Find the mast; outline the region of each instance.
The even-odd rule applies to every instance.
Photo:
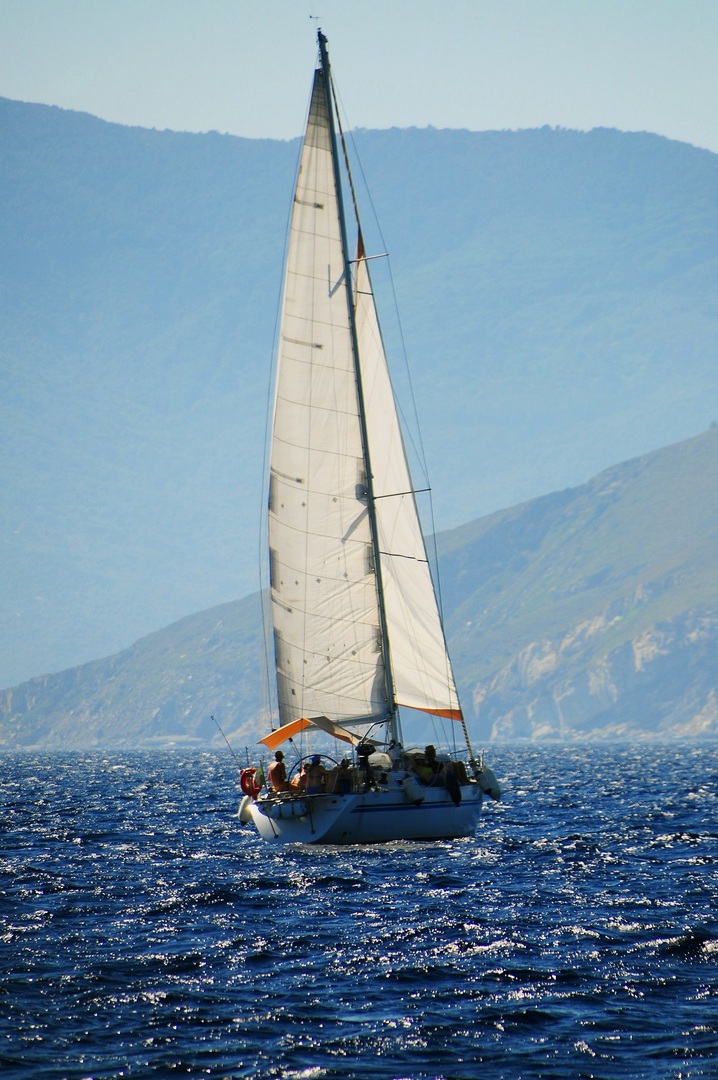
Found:
[[[319,28],[317,36],[323,74],[332,151],[332,161],[339,213],[343,266],[347,287],[346,291],[349,323],[358,399],[359,418],[365,469],[365,486],[372,544],[382,647],[384,654],[384,674],[391,738],[396,742],[400,742],[402,737],[395,698],[386,612],[382,583],[382,575],[371,465],[368,440],[365,406],[356,327],[356,321],[351,274],[352,262],[349,253],[334,112],[331,89],[331,77],[326,37]]]

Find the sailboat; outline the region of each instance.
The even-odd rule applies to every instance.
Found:
[[[475,832],[485,793],[499,797],[495,776],[472,752],[449,658],[384,349],[332,80],[325,37],[318,31],[318,57],[296,185],[286,261],[269,464],[268,522],[269,574],[279,725],[260,741],[276,759],[266,785],[263,766],[241,770],[240,820],[254,825],[263,839],[277,843],[359,844],[395,840],[428,840],[468,836]],[[399,710],[445,718],[464,735],[461,751],[406,745],[403,727],[412,727]],[[344,191],[352,194],[357,245],[350,250]],[[279,746],[293,746],[297,758],[288,774]],[[346,745],[348,756],[319,747]]]

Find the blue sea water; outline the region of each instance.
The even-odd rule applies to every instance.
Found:
[[[503,802],[487,806],[475,838],[441,843],[396,843],[358,848],[273,848],[237,820],[237,769],[229,755],[178,753],[2,755],[0,1068],[3,1077],[76,1078],[203,1076],[222,1078],[493,1078],[718,1078],[718,748],[714,745],[650,746],[494,747],[489,758],[505,789]]]

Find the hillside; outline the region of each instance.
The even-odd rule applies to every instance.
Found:
[[[212,716],[231,733],[241,727],[249,728],[247,736],[254,743],[261,706],[261,673],[264,667],[259,596],[247,598],[184,618],[161,631],[153,633],[117,655],[56,674],[34,679],[0,695],[2,724],[0,746],[18,748],[34,746],[50,749],[112,747],[130,748],[175,745],[205,745],[222,740]]]
[[[450,645],[471,734],[476,743],[517,739],[584,739],[718,736],[718,675],[714,660],[718,646],[718,427],[698,437],[607,470],[584,486],[545,496],[439,536],[443,597]],[[237,748],[254,744],[264,729],[263,670],[260,603],[255,596],[183,619],[113,657],[22,684],[0,697],[0,747],[86,748],[223,743],[210,716],[214,715]]]
[[[114,652],[191,611],[223,603],[256,587],[257,532],[263,505],[262,462],[274,330],[297,144],[126,128],[55,108],[0,100],[0,228],[1,512],[0,687]],[[396,287],[440,530],[586,479],[604,467],[705,429],[718,414],[718,156],[654,136],[604,131],[545,130],[490,133],[427,130],[356,132],[353,138],[384,234],[365,220],[368,249],[391,252],[394,282],[382,281],[386,260],[375,260],[378,289]],[[399,353],[397,324],[387,317],[386,336],[394,354]]]
[[[706,434],[607,470],[586,485],[538,499],[451,533],[442,548],[449,637],[465,693],[470,694],[479,728],[488,739],[535,738],[718,735],[718,679],[713,658],[718,640],[718,427]]]

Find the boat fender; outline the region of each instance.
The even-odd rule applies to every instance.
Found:
[[[248,795],[244,795],[239,803],[238,815],[240,822],[247,825],[251,820],[250,806],[253,800]]]
[[[406,798],[409,802],[418,805],[424,801],[424,792],[420,783],[416,777],[407,773],[402,782],[402,788]]]
[[[256,768],[247,768],[240,771],[240,787],[244,794],[252,799],[256,799],[261,790],[261,786],[258,782]]]
[[[498,802],[501,797],[501,790],[496,777],[492,770],[487,766],[482,766],[477,778],[481,789],[493,799]]]

